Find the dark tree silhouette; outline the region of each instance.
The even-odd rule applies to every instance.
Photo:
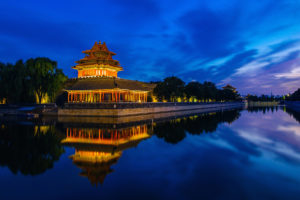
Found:
[[[187,133],[195,135],[199,135],[205,133],[211,133],[215,131],[220,123],[231,123],[240,117],[240,110],[229,110],[227,111],[212,113],[208,113],[191,116],[165,122],[157,123],[154,127],[153,133],[159,138],[163,138],[166,142],[170,143],[175,144],[179,142],[184,139]]]
[[[219,90],[214,83],[206,81],[202,84],[196,81],[189,82],[187,85],[180,79],[176,77],[172,76],[173,77],[168,77],[161,82],[158,82],[155,88],[153,93],[158,99],[160,101],[164,100],[174,102],[180,97],[181,99],[185,99],[185,101],[190,101],[190,100],[194,101],[195,99],[208,101],[211,100],[215,100],[219,101],[223,100],[230,101],[236,101],[241,99],[240,95],[235,91],[229,89],[225,89]]]
[[[10,124],[3,124],[0,128],[0,166],[6,166],[15,174],[19,172],[25,175],[35,175],[40,174],[53,167],[54,162],[58,160],[60,156],[64,151],[64,150],[60,143],[61,138],[57,135],[54,127],[50,127],[47,131],[41,131],[41,128],[38,126],[33,126]]]
[[[299,89],[295,91],[292,95],[289,96],[287,100],[298,101],[300,101],[300,87]]]
[[[9,64],[4,64],[0,63],[0,100],[6,99],[6,102],[14,104],[21,103],[34,103],[37,95],[38,97],[38,103],[40,103],[43,96],[47,94],[50,99],[50,101],[54,102],[55,98],[60,90],[62,89],[63,85],[67,78],[63,73],[61,69],[58,69],[55,61],[52,61],[48,58],[36,58],[34,59],[29,59],[24,64],[22,60],[17,61],[15,65]]]
[[[29,76],[31,81],[33,91],[37,94],[38,98],[38,103],[41,103],[42,97],[48,94],[53,102],[58,91],[62,88],[63,84],[67,79],[66,77],[60,69],[57,69],[57,62],[53,61],[48,58],[34,58],[36,59],[31,59],[27,60],[26,65],[29,72]]]
[[[193,98],[194,101],[194,98],[198,99],[198,100],[204,97],[204,89],[202,84],[198,82],[195,81],[193,82],[188,83],[185,87],[185,93],[188,100],[190,100],[190,98]]]
[[[153,131],[156,135],[159,138],[163,138],[166,142],[170,143],[175,144],[184,139],[186,135],[185,132],[184,128],[181,123],[182,122],[177,122],[173,120],[174,121],[163,122],[165,123],[159,123],[155,126]]]
[[[183,98],[184,96],[184,89],[185,83],[180,79],[174,76],[170,77],[165,78],[163,82],[158,83],[153,92],[160,100],[164,99],[168,101],[175,102],[178,97]]]

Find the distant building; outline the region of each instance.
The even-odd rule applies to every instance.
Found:
[[[73,85],[65,89],[68,93],[68,103],[75,103],[79,102],[84,103],[119,102],[147,102],[148,93],[154,89],[155,85],[143,82],[124,79],[118,78],[118,72],[123,70],[118,61],[111,57],[117,54],[109,51],[105,43],[95,42],[94,46],[89,50],[82,51],[86,56],[78,61],[76,66],[72,67],[74,69],[78,71],[78,79]]]
[[[229,84],[228,84],[225,86],[221,88],[225,89],[230,90],[234,92],[235,93],[237,93],[236,88],[232,86]]]

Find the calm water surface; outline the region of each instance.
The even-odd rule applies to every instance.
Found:
[[[240,199],[299,199],[300,193],[300,113],[280,108],[274,109],[256,108],[248,110],[234,110],[215,113],[203,114],[165,121],[147,124],[143,123],[117,126],[101,124],[81,124],[69,122],[62,123],[55,120],[49,122],[18,121],[9,121],[2,119],[0,129],[0,199],[109,199]]]

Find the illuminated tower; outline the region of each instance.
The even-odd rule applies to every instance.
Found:
[[[112,56],[116,55],[116,54],[108,50],[107,46],[106,45],[104,41],[103,44],[95,42],[94,46],[89,50],[86,50],[82,52],[87,55],[86,56],[78,61],[76,61],[77,65],[72,68],[78,70],[78,78],[93,77],[117,77],[117,73],[120,71],[123,71],[123,69],[120,65],[118,61],[113,59]]]
[[[78,71],[78,78],[73,81],[73,84],[68,86],[65,90],[68,94],[68,103],[92,103],[115,102],[147,102],[147,97],[149,92],[153,91],[155,84],[151,84],[143,82],[118,78],[118,72],[123,70],[118,61],[111,58],[116,54],[108,50],[108,49],[105,43],[95,42],[94,46],[89,50],[82,51],[85,55],[85,57],[75,62],[78,64],[72,68]]]

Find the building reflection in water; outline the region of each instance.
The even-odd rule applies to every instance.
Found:
[[[48,122],[46,121],[38,122],[0,120],[0,166],[6,166],[15,174],[20,173],[24,175],[36,175],[41,174],[52,168],[55,162],[59,161],[60,157],[65,151],[64,146],[70,146],[75,148],[75,153],[70,157],[75,165],[82,170],[81,175],[88,178],[92,184],[96,185],[103,182],[106,176],[113,171],[111,166],[116,163],[122,155],[124,150],[137,146],[141,141],[154,135],[158,138],[162,139],[167,142],[175,144],[183,140],[187,134],[196,135],[214,132],[220,123],[231,123],[240,116],[240,110],[235,109],[221,112],[206,113],[181,117],[165,118],[160,118],[154,120],[130,123],[122,123],[114,125],[110,124],[97,123],[96,118],[91,122],[78,123],[77,121],[61,122],[57,123],[52,121]]]
[[[186,136],[186,134],[199,135],[203,133],[207,133],[214,132],[220,123],[231,123],[240,117],[240,110],[235,109],[221,112],[208,113],[172,119],[159,120],[153,123],[130,126],[119,128],[105,128],[101,127],[87,128],[75,124],[69,126],[66,130],[66,138],[62,140],[62,144],[66,146],[70,146],[75,148],[75,153],[70,156],[74,164],[82,170],[81,175],[88,178],[93,185],[102,184],[107,175],[113,171],[111,166],[117,162],[121,156],[123,150],[137,146],[139,142],[150,137],[153,134],[169,143],[177,143],[183,140]],[[85,126],[89,126],[86,123]]]
[[[75,165],[79,167],[82,171],[80,175],[88,178],[93,185],[98,185],[98,183],[102,184],[106,176],[114,170],[111,169],[111,165],[115,164],[121,156],[123,150],[133,147],[137,146],[139,142],[150,137],[150,135],[148,132],[148,126],[145,124],[142,125],[132,126],[131,127],[115,129],[116,128],[66,128],[66,138],[62,140],[62,144],[76,148],[75,149],[75,153],[72,155],[70,157]]]

